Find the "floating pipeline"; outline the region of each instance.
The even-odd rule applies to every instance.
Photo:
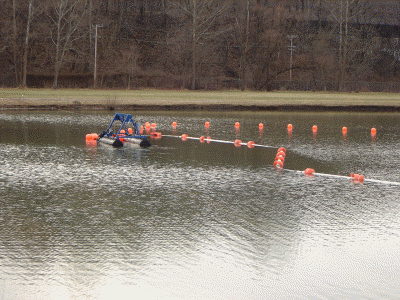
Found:
[[[317,173],[313,168],[307,168],[303,171],[295,170],[283,169],[284,164],[286,157],[286,149],[283,147],[279,147],[273,163],[274,169],[283,170],[288,172],[299,173],[303,174],[308,177],[319,176],[341,179],[348,179],[355,183],[361,183],[368,182],[397,185],[400,185],[400,182],[396,182],[371,179],[366,179],[363,175],[351,173],[350,176],[345,176],[322,173]],[[278,148],[275,146],[257,144],[253,141],[243,142],[238,139],[232,141],[213,139],[209,136],[191,137],[186,134],[182,134],[181,136],[175,135],[162,135],[161,132],[155,132],[156,124],[152,123],[146,122],[145,127],[147,131],[154,130],[149,133],[151,139],[159,139],[163,136],[166,137],[179,138],[183,141],[194,140],[198,140],[202,143],[210,143],[212,142],[228,144],[232,144],[237,147],[246,146],[249,148],[259,147],[266,148]],[[88,134],[86,137],[86,141],[97,140],[96,134]],[[293,124],[288,124],[287,129],[290,135],[293,129]],[[318,129],[317,125],[313,125],[312,128],[314,135],[317,133]],[[371,128],[371,136],[376,137],[376,128]],[[342,127],[342,134],[347,136],[347,127]],[[205,125],[206,130],[210,127],[210,122],[206,120]],[[237,131],[240,127],[240,123],[236,121],[235,126]],[[259,126],[259,130],[263,130],[264,124],[260,123]],[[173,122],[171,127],[176,128],[177,126],[177,122]],[[141,126],[141,132],[143,132],[143,126]]]
[[[313,168],[307,168],[303,171],[286,169],[283,168],[286,157],[286,149],[283,147],[279,147],[273,164],[274,168],[280,170],[290,172],[303,174],[309,177],[318,176],[335,178],[340,179],[347,179],[355,183],[360,183],[369,182],[385,184],[400,185],[400,182],[395,182],[380,180],[370,179],[366,179],[363,175],[355,174],[351,173],[350,176],[334,175],[335,174],[317,173]],[[207,143],[214,142],[228,144],[232,144],[236,146],[246,146],[249,148],[257,147],[270,148],[277,148],[276,146],[272,146],[256,144],[251,141],[245,143],[239,140],[231,141],[213,139],[209,137],[202,136],[198,138],[196,137],[191,137],[186,134],[182,134],[181,136],[173,135],[163,135],[164,137],[168,137],[179,138],[183,141],[194,140],[198,140],[202,143],[207,142]]]
[[[237,147],[243,146],[247,146],[249,148],[259,147],[266,148],[277,148],[276,146],[272,146],[266,145],[257,144],[253,141],[243,142],[241,140],[237,139],[235,141],[231,141],[214,139],[208,136],[208,137],[203,136],[199,137],[191,137],[186,134],[183,134],[179,136],[177,135],[161,135],[164,137],[180,138],[183,141],[193,140],[197,140],[201,142],[201,143],[205,143],[205,142],[209,143],[213,142],[218,143],[231,144]]]
[[[386,181],[383,180],[367,179],[362,175],[354,173],[350,173],[350,176],[335,175],[333,174],[319,173],[315,172],[315,170],[311,168],[307,168],[303,171],[286,169],[283,169],[284,162],[286,157],[286,149],[282,147],[278,149],[273,165],[275,169],[290,172],[303,174],[308,177],[318,176],[335,178],[338,179],[346,179],[352,181],[353,183],[360,184],[367,182],[394,185],[400,185],[400,182]]]
[[[360,184],[368,182],[373,183],[382,184],[395,185],[399,185],[400,187],[400,182],[387,181],[383,180],[369,179],[366,178],[362,175],[358,174],[350,173],[350,176],[336,175],[332,174],[320,173],[315,172],[315,170],[311,168],[307,168],[303,171],[286,169],[280,169],[280,170],[288,172],[302,174],[308,177],[312,177],[316,176],[327,177],[338,179],[345,179],[350,181],[356,184]]]

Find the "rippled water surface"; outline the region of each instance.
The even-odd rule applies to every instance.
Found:
[[[151,141],[153,146],[145,150],[132,147],[117,149],[104,145],[85,145],[85,134],[105,130],[114,113],[70,113],[12,112],[0,114],[0,299],[398,299],[400,271],[400,185],[399,153],[400,119],[399,114],[295,113],[250,113],[128,112],[141,124],[147,121],[157,123],[157,130],[166,135],[210,136],[216,139],[232,141],[238,139],[276,147],[252,149],[219,143],[201,143],[195,139],[184,142],[180,138],[166,137]],[[307,177],[298,172],[278,171],[271,167],[279,146],[287,147],[285,169],[302,170],[309,167],[320,173],[347,176],[352,172],[362,174],[367,178],[390,182],[367,182],[358,185],[348,179],[322,176]],[[287,123],[293,124],[293,133],[289,135],[286,128]],[[371,137],[370,127],[378,128],[376,137]],[[310,127],[318,124],[318,132],[314,136]],[[347,137],[342,135],[342,126],[348,127]],[[204,121],[210,121],[211,127],[206,131]],[[240,122],[241,128],[235,131],[234,122]],[[170,124],[174,121],[179,123],[175,131]],[[257,127],[260,122],[264,123],[263,132]]]

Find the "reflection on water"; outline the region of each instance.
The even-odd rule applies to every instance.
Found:
[[[135,148],[115,149],[106,145],[85,146],[85,134],[91,132],[101,132],[111,119],[111,114],[35,113],[0,113],[0,299],[130,299],[134,296],[140,299],[302,299],[395,298],[399,293],[398,281],[400,266],[397,250],[400,244],[399,187],[377,183],[353,184],[347,180],[319,177],[306,177],[298,173],[278,172],[271,167],[277,148],[237,148],[232,145],[166,138],[152,141],[153,147],[144,150]],[[400,181],[399,158],[395,153],[400,134],[398,115],[392,114],[377,115],[360,114],[204,113],[170,113],[142,113],[135,118],[142,124],[146,121],[155,122],[164,134],[173,134],[171,123],[177,121],[176,135],[186,133],[192,136],[210,135],[215,139],[253,141],[266,145],[287,147],[286,169],[301,170],[311,166],[318,172],[343,175],[356,172],[375,179]],[[370,127],[376,127],[378,132],[375,141],[371,140]],[[291,137],[285,129],[288,123],[295,125]],[[318,133],[314,138],[310,127],[318,123]],[[349,127],[345,141],[341,131],[342,126]],[[233,125],[237,120],[242,124],[237,133]],[[212,123],[207,132],[204,126],[205,119]],[[258,128],[260,121],[265,124],[261,134]]]

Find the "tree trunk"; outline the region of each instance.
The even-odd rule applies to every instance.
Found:
[[[30,25],[33,13],[32,9],[32,1],[30,1],[29,4],[29,8],[27,24],[26,31],[25,44],[24,49],[23,68],[23,74],[22,83],[22,87],[26,87],[27,68],[28,58],[27,60],[28,56],[30,31]]]
[[[61,16],[59,16],[57,26],[57,32],[56,47],[56,51],[55,55],[56,55],[55,59],[54,72],[54,77],[52,89],[56,89],[58,88],[58,78],[60,66],[60,53],[61,33],[61,20],[62,20]]]
[[[17,36],[18,36],[16,20],[16,0],[13,0],[13,54],[14,68],[15,76],[16,86],[19,86],[18,65],[17,60]]]
[[[193,0],[193,32],[192,51],[192,90],[195,90],[196,88],[196,58],[197,60],[196,51],[196,38],[197,40],[196,31],[196,26],[197,28],[196,20],[197,16],[196,15],[196,9],[197,5],[196,0]]]
[[[342,78],[341,74],[342,70],[342,46],[343,32],[342,28],[343,22],[343,14],[342,9],[343,7],[342,2],[341,0],[340,7],[340,16],[339,23],[340,21],[339,28],[339,66],[338,87],[338,91],[342,91]]]
[[[341,90],[343,90],[344,86],[344,82],[346,63],[347,50],[348,36],[348,15],[349,5],[349,1],[347,0],[346,6],[345,25],[344,42],[343,55],[341,69]]]
[[[249,15],[249,0],[247,1],[246,16],[246,25],[245,40],[245,44],[244,51],[242,51],[242,64],[241,62],[242,68],[242,75],[241,73],[242,80],[241,87],[241,91],[244,91],[246,88],[246,58],[248,50],[249,32],[249,24],[250,20]]]

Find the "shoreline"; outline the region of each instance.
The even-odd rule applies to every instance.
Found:
[[[339,92],[276,91],[272,92],[242,91],[233,90],[219,91],[159,90],[155,89],[131,90],[61,89],[57,90],[47,89],[20,89],[0,88],[0,110],[45,110],[49,111],[60,110],[106,111],[121,110],[156,111],[172,111],[177,110],[192,111],[310,111],[359,112],[400,112],[400,93],[368,92],[363,93]]]
[[[367,112],[400,112],[400,106],[386,105],[311,105],[303,104],[295,105],[291,104],[285,105],[243,105],[221,104],[146,104],[142,105],[128,104],[115,105],[105,104],[61,104],[51,103],[53,104],[20,105],[0,104],[0,111],[114,111],[123,110],[146,111],[233,111],[256,111],[279,112]]]

